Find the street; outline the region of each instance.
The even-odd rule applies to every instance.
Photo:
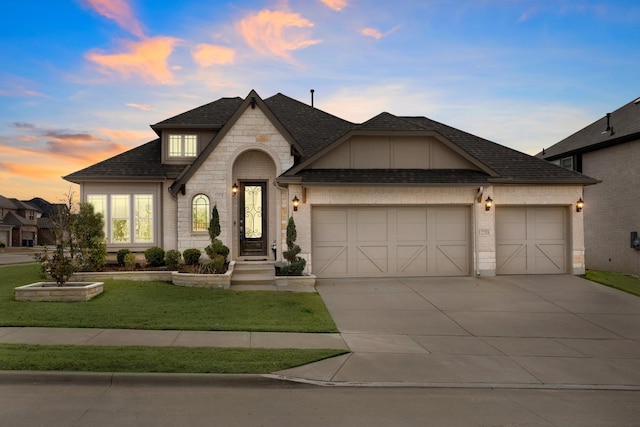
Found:
[[[533,390],[515,389],[377,388],[323,387],[260,379],[243,379],[197,384],[177,384],[148,382],[80,383],[76,382],[28,384],[17,381],[0,385],[0,425],[8,427],[71,426],[324,426],[503,426],[509,425],[544,426],[637,426],[640,422],[640,392],[626,391]]]

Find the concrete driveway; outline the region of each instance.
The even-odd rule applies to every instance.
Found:
[[[446,386],[470,386],[612,388],[640,389],[640,298],[573,276],[504,276],[488,278],[420,278],[349,280],[318,280],[317,287],[352,354],[281,372],[281,376],[333,383],[408,384]]]

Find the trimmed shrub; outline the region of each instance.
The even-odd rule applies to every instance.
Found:
[[[124,259],[127,254],[131,253],[132,252],[128,249],[119,249],[116,256],[118,266],[123,266],[125,265],[125,261]]]
[[[288,250],[283,252],[283,257],[288,260],[288,265],[282,266],[280,269],[280,274],[288,276],[300,276],[306,265],[306,260],[298,256],[302,249],[294,243],[297,238],[297,233],[293,217],[290,217],[288,221],[286,233],[286,241]]]
[[[165,252],[162,248],[158,247],[151,247],[144,252],[145,259],[150,266],[156,267],[164,265],[165,261]]]
[[[170,250],[166,252],[166,264],[169,269],[173,270],[177,269],[182,255],[181,255],[180,251],[176,250]]]
[[[127,270],[131,271],[135,269],[136,265],[136,257],[134,253],[128,253],[124,255],[123,262],[126,270]]]
[[[202,264],[201,272],[207,274],[219,274],[223,273],[226,259],[220,255],[215,255],[214,258]]]
[[[222,241],[215,239],[210,246],[205,247],[205,251],[210,259],[214,259],[215,255],[220,255],[226,258],[231,250],[225,245],[224,245]]]
[[[201,252],[199,249],[193,248],[189,248],[191,249],[186,249],[183,253],[184,260],[186,265],[197,265],[199,262],[201,256]]]

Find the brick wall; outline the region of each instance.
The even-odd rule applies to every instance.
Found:
[[[586,251],[585,255],[587,268],[636,274],[640,274],[640,251],[630,248],[630,232],[635,231],[640,232],[640,168],[639,164],[640,154],[640,140],[584,154],[582,159],[583,165],[583,173],[603,181],[599,184],[585,187],[585,206],[584,210]]]

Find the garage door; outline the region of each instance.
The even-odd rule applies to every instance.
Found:
[[[313,273],[319,277],[370,277],[391,276],[396,277],[427,276],[452,276],[469,275],[470,243],[470,216],[468,207],[314,207],[312,213],[312,245]]]
[[[562,274],[567,273],[568,243],[567,207],[496,207],[496,220],[497,274]]]

